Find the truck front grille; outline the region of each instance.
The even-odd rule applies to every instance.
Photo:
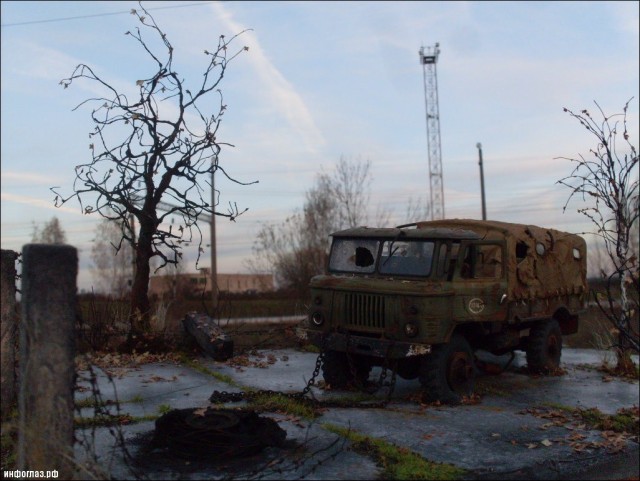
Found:
[[[381,330],[385,330],[385,300],[384,296],[350,293],[344,295],[344,317],[345,323],[350,327]]]

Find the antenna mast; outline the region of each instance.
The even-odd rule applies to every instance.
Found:
[[[442,169],[440,129],[436,64],[440,51],[438,42],[434,47],[421,47],[419,51],[420,62],[423,66],[423,72],[426,114],[426,127],[428,146],[429,173],[430,181],[431,220],[444,219],[444,199]]]

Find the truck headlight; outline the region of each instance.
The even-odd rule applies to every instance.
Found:
[[[418,328],[416,324],[409,322],[404,325],[404,331],[407,337],[413,337],[417,336],[418,332]]]
[[[317,311],[312,314],[311,319],[314,325],[319,326],[321,326],[324,322],[324,317],[321,312]]]

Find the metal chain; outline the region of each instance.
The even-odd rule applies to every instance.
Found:
[[[309,403],[317,407],[334,407],[375,408],[384,408],[390,402],[392,394],[394,390],[396,381],[396,368],[392,368],[392,377],[389,386],[389,390],[385,400],[373,403],[366,403],[354,401],[350,403],[335,401],[323,401],[312,398],[306,397],[315,383],[324,362],[326,351],[327,335],[323,339],[320,351],[316,360],[314,370],[311,377],[304,388],[299,393],[288,393],[272,390],[245,391],[235,392],[221,391],[215,390],[208,399],[213,403],[239,402],[245,400],[251,400],[263,395],[276,395]],[[379,387],[383,387],[386,378],[389,361],[388,352],[381,372],[379,382]]]

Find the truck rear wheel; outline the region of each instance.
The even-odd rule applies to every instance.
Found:
[[[531,328],[526,350],[526,357],[529,371],[533,373],[546,374],[553,372],[559,368],[562,348],[562,335],[560,327],[556,319],[549,320],[537,323]]]
[[[456,404],[462,401],[463,396],[470,396],[473,392],[476,375],[473,352],[465,338],[459,335],[453,335],[449,343],[434,347],[431,353],[423,358],[421,367],[420,380],[423,389],[422,396],[423,402],[431,402],[438,401],[450,404]]]
[[[348,386],[363,387],[369,376],[371,369],[371,365],[364,360],[361,356],[353,355],[349,355],[344,352],[330,350],[325,353],[322,369],[324,381],[332,387],[340,389]]]

